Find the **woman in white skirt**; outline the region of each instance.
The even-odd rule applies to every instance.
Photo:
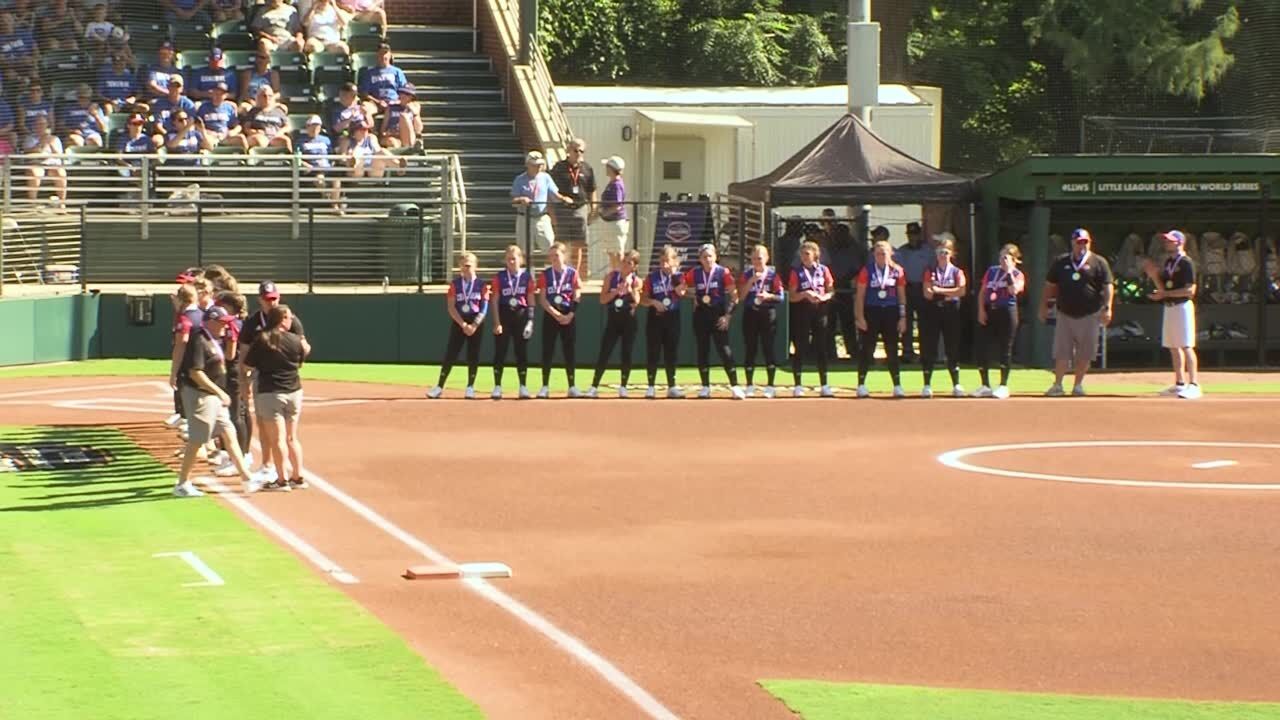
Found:
[[[1199,398],[1202,393],[1198,381],[1198,360],[1195,349],[1196,339],[1195,305],[1194,298],[1198,287],[1194,263],[1184,250],[1187,238],[1179,229],[1163,233],[1162,238],[1167,256],[1162,268],[1149,259],[1144,264],[1144,270],[1156,287],[1150,298],[1163,303],[1162,346],[1170,350],[1176,383],[1160,393],[1161,395],[1186,399]]]
[[[626,202],[626,193],[622,175],[625,168],[625,162],[621,157],[611,156],[603,161],[609,181],[603,191],[597,211],[602,222],[596,239],[599,249],[592,256],[602,251],[607,255],[608,270],[616,270],[629,242],[629,222]],[[595,275],[598,269],[593,259],[591,269]]]

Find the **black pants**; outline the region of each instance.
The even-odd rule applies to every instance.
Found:
[[[908,282],[906,289],[906,304],[907,310],[905,334],[901,338],[903,358],[905,362],[913,362],[915,358],[914,340],[916,339],[918,324],[922,326],[924,310],[928,304],[923,293],[923,284],[916,282]]]
[[[231,381],[232,377],[238,377],[239,369],[234,364],[227,367],[228,379],[226,390],[230,398],[229,413],[233,425],[237,433],[237,438],[242,454],[247,454],[250,450],[252,435],[252,425],[249,421],[248,410],[241,396],[239,380]]]
[[[673,388],[676,384],[676,374],[677,352],[680,335],[679,314],[668,310],[662,313],[650,308],[647,315],[646,328],[646,355],[648,384],[651,386],[656,384],[657,371],[660,358],[665,361],[667,384]]]
[[[814,358],[818,369],[820,385],[828,385],[828,359],[826,351],[828,339],[828,305],[815,305],[807,303],[796,303],[791,305],[791,337],[796,349],[792,357],[792,369],[795,385],[802,385],[803,363],[808,356]]]
[[[924,385],[930,385],[933,372],[938,356],[940,335],[946,355],[947,368],[953,385],[959,384],[959,356],[963,327],[963,318],[959,303],[955,302],[938,303],[934,302],[922,309],[920,320],[920,337]]]
[[[829,304],[828,337],[826,345],[829,350],[829,358],[836,358],[834,338],[838,332],[843,337],[846,349],[851,359],[858,357],[858,340],[855,321],[855,294],[851,291],[838,291]],[[847,287],[849,283],[838,283],[838,287]]]
[[[466,350],[466,359],[468,370],[467,387],[473,387],[475,382],[478,371],[483,333],[483,328],[478,328],[470,337],[464,333],[461,326],[456,323],[451,324],[444,358],[437,385],[443,388],[458,356],[465,344]]]
[[[868,330],[859,334],[860,351],[858,363],[858,385],[864,385],[871,364],[878,338],[884,342],[887,358],[887,363],[892,382],[896,386],[900,384],[899,348],[898,321],[900,316],[897,305],[888,307],[868,306],[863,309]]]
[[[984,386],[990,386],[989,375],[992,356],[999,355],[1000,385],[1007,385],[1011,366],[1016,333],[1019,323],[1019,315],[1017,306],[1004,306],[987,309],[987,325],[980,326],[981,336],[979,351],[979,369],[981,381]]]
[[[721,310],[700,306],[695,309],[693,316],[693,328],[695,337],[697,362],[701,385],[707,388],[710,384],[710,346],[714,343],[731,385],[736,386],[738,382],[727,330],[721,330],[716,327],[717,322],[723,315]]]
[[[745,365],[746,383],[753,386],[755,363],[758,351],[762,351],[765,360],[768,386],[775,385],[776,365],[777,309],[774,305],[749,306],[744,310],[743,327],[745,350]]]
[[[566,325],[562,325],[548,314],[544,314],[544,322],[542,328],[541,377],[543,387],[548,385],[555,348],[555,344],[558,338],[561,346],[567,380],[570,387],[575,386],[576,340],[576,319]]]
[[[605,371],[606,364],[616,344],[621,340],[621,386],[627,386],[632,368],[632,358],[637,325],[636,318],[629,308],[620,311],[612,310],[607,311],[606,327],[602,338],[591,387],[598,387]]]
[[[494,385],[501,386],[509,345],[514,347],[514,352],[519,382],[522,387],[527,384],[528,358],[528,341],[523,336],[524,326],[532,319],[529,313],[522,311],[514,311],[506,309],[499,309],[499,318],[503,333],[495,336],[495,344],[493,364]]]

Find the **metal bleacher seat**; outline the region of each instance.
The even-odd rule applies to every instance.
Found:
[[[351,64],[352,70],[357,79],[363,69],[377,66],[377,57],[375,52],[358,52],[351,55]]]
[[[311,82],[316,88],[332,84],[336,85],[353,80],[353,74],[349,56],[339,53],[319,52],[312,55],[311,60],[312,75]]]
[[[255,50],[224,50],[224,63],[226,67],[235,69],[237,71],[252,67],[254,63],[254,57],[257,55]]]
[[[177,48],[207,53],[208,49],[212,46],[212,40],[210,36],[210,27],[202,24],[181,24],[176,27],[174,33],[174,43]]]
[[[275,51],[270,54],[270,64],[279,74],[282,85],[291,82],[309,83],[310,73],[305,55],[297,52]]]
[[[215,44],[225,51],[240,50],[254,50],[254,40],[248,29],[247,24],[243,21],[230,21],[215,25],[210,34]]]
[[[244,165],[247,159],[247,156],[243,148],[235,145],[221,144],[213,148],[210,159],[211,164],[223,166],[236,165]]]
[[[57,82],[65,80],[74,80],[79,81],[85,78],[85,69],[89,63],[89,58],[77,51],[67,51],[54,51],[47,53],[41,58],[39,68],[42,79],[46,82]]]
[[[346,37],[348,45],[353,52],[374,51],[383,40],[383,28],[379,24],[365,22],[353,21],[347,24]]]
[[[140,60],[149,61],[154,57],[154,53],[161,43],[170,39],[170,29],[167,23],[157,22],[132,24],[127,27],[130,37],[129,43],[135,54]]]
[[[282,102],[289,107],[291,116],[297,114],[309,115],[318,111],[322,102],[315,97],[309,85],[298,83],[282,83],[281,90]]]

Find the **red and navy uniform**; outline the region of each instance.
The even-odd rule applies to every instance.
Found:
[[[563,325],[548,314],[544,319],[542,330],[542,386],[548,385],[557,338],[560,343],[569,387],[575,387],[576,335],[576,314],[570,322]],[[576,268],[565,265],[560,272],[549,266],[538,275],[537,290],[544,294],[549,304],[562,314],[575,313],[577,306],[575,295],[581,284]]]
[[[892,263],[880,268],[874,260],[861,270],[856,279],[856,284],[865,288],[863,308],[867,330],[860,334],[860,351],[858,365],[858,383],[863,386],[871,364],[877,341],[883,340],[887,358],[887,363],[891,378],[895,386],[900,385],[899,358],[900,336],[898,330],[900,297],[904,299],[907,283],[904,268]]]
[[[566,265],[558,274],[552,266],[544,269],[537,279],[537,290],[545,294],[549,304],[562,313],[573,312],[576,308],[575,293],[580,287],[580,281],[576,268]]]
[[[957,296],[947,297],[936,295],[920,310],[920,335],[922,372],[925,386],[930,385],[933,371],[939,355],[939,336],[945,349],[949,373],[953,386],[959,385],[959,356],[964,324],[964,319],[961,312],[961,298]],[[949,262],[941,268],[936,266],[925,271],[922,277],[922,288],[956,289],[966,284],[965,272],[957,266]]]
[[[525,324],[533,322],[533,308],[531,296],[534,285],[533,276],[529,271],[523,269],[513,274],[506,270],[498,273],[492,282],[492,295],[498,304],[498,315],[503,332],[495,337],[493,369],[495,386],[501,386],[506,360],[508,346],[514,345],[518,376],[521,387],[527,385],[527,350],[528,342],[523,335]]]
[[[481,314],[482,308],[487,306],[490,296],[490,286],[477,276],[468,281],[460,276],[452,281],[447,292],[449,301],[453,304],[459,315],[467,322],[471,322]]]
[[[727,285],[732,282],[732,276],[726,267],[715,264],[709,272],[705,271],[701,265],[687,271],[684,276],[684,283],[693,289],[695,297],[695,306],[699,309],[707,308],[715,310],[717,315],[724,315],[728,310]],[[708,297],[710,302],[704,302]]]
[[[483,321],[489,305],[491,286],[477,276],[469,281],[459,275],[451,282],[447,291],[447,300],[466,324],[477,324]],[[483,335],[478,329],[468,337],[458,322],[450,323],[450,331],[437,385],[443,388],[458,354],[465,345],[468,370],[467,387],[473,387],[478,371],[480,351]]]
[[[775,296],[781,296],[783,287],[777,270],[772,266],[766,266],[763,272],[758,276],[754,267],[748,268],[741,276],[742,283],[746,285],[748,289],[742,301],[748,308],[771,304],[775,305],[780,301],[776,299],[756,303],[756,295],[762,289]]]
[[[745,307],[743,325],[745,353],[744,363],[747,385],[754,385],[755,360],[758,351],[762,351],[765,358],[769,387],[774,385],[776,370],[777,307],[783,290],[782,283],[776,268],[767,265],[760,273],[750,266],[741,276],[740,285],[747,288],[742,301]],[[759,296],[762,291],[776,296],[767,300]]]
[[[899,303],[898,298],[901,295],[905,297],[905,289],[907,284],[905,272],[900,266],[891,263],[885,268],[879,268],[873,262],[861,269],[856,279],[856,284],[867,287],[864,304],[866,308],[879,307],[884,307],[896,309]],[[885,292],[885,298],[878,296],[881,291]]]
[[[628,291],[609,304],[609,312],[632,312],[635,305],[631,291],[639,286],[641,282],[635,272],[623,277],[620,270],[611,272],[606,283],[607,290],[611,293],[620,287]],[[620,299],[622,304],[617,304]]]
[[[659,269],[648,274],[644,280],[643,291],[647,297],[663,305],[664,311],[660,312],[652,307],[648,310],[646,324],[646,356],[648,385],[655,385],[659,361],[664,360],[668,385],[675,386],[677,355],[680,331],[679,320],[680,299],[676,293],[677,289],[684,286],[685,278],[677,272],[669,273]]]
[[[997,356],[1001,373],[1000,385],[1007,385],[1019,320],[1018,298],[1025,289],[1025,275],[1015,268],[1007,272],[998,265],[988,269],[984,275],[981,286],[978,290],[980,300],[986,311],[987,323],[979,328],[979,372],[983,386],[990,386],[989,371],[992,365],[993,356]]]
[[[821,386],[828,384],[828,300],[818,305],[807,302],[792,302],[791,307],[791,317],[792,339],[797,350],[792,356],[792,369],[795,385],[799,386],[803,384],[802,378],[803,366],[806,356],[812,356],[816,362]],[[811,291],[821,294],[833,292],[835,284],[834,277],[829,268],[819,262],[810,267],[800,266],[793,269],[788,282],[788,288],[793,297]]]
[[[513,274],[505,270],[497,274],[493,280],[491,293],[498,303],[500,311],[515,313],[526,310],[531,309],[530,295],[533,284],[532,275],[526,270],[522,269],[517,273]]]
[[[616,344],[621,340],[621,382],[624,387],[628,384],[632,365],[632,358],[636,331],[635,302],[631,293],[640,286],[641,282],[636,273],[630,273],[624,276],[620,270],[615,270],[609,274],[605,284],[607,292],[614,298],[608,302],[606,325],[601,341],[600,349],[592,382],[592,388],[598,388],[605,370],[605,366]],[[613,295],[618,290],[626,291],[621,295]]]
[[[202,328],[205,310],[196,305],[194,305],[176,313],[174,331],[175,335],[184,336],[189,337],[193,329],[197,329]]]
[[[685,273],[684,282],[694,290],[695,308],[693,319],[697,361],[702,387],[710,387],[709,377],[710,347],[713,340],[731,385],[737,386],[737,375],[734,366],[728,331],[718,329],[717,323],[721,317],[727,316],[731,310],[727,289],[733,278],[727,268],[716,264],[708,272],[700,264]]]

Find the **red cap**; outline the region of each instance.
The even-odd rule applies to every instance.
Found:
[[[182,272],[177,275],[175,281],[181,284],[193,283],[196,277],[186,272]]]
[[[1072,240],[1075,241],[1083,240],[1091,242],[1092,238],[1090,234],[1086,229],[1078,228],[1072,232]]]

